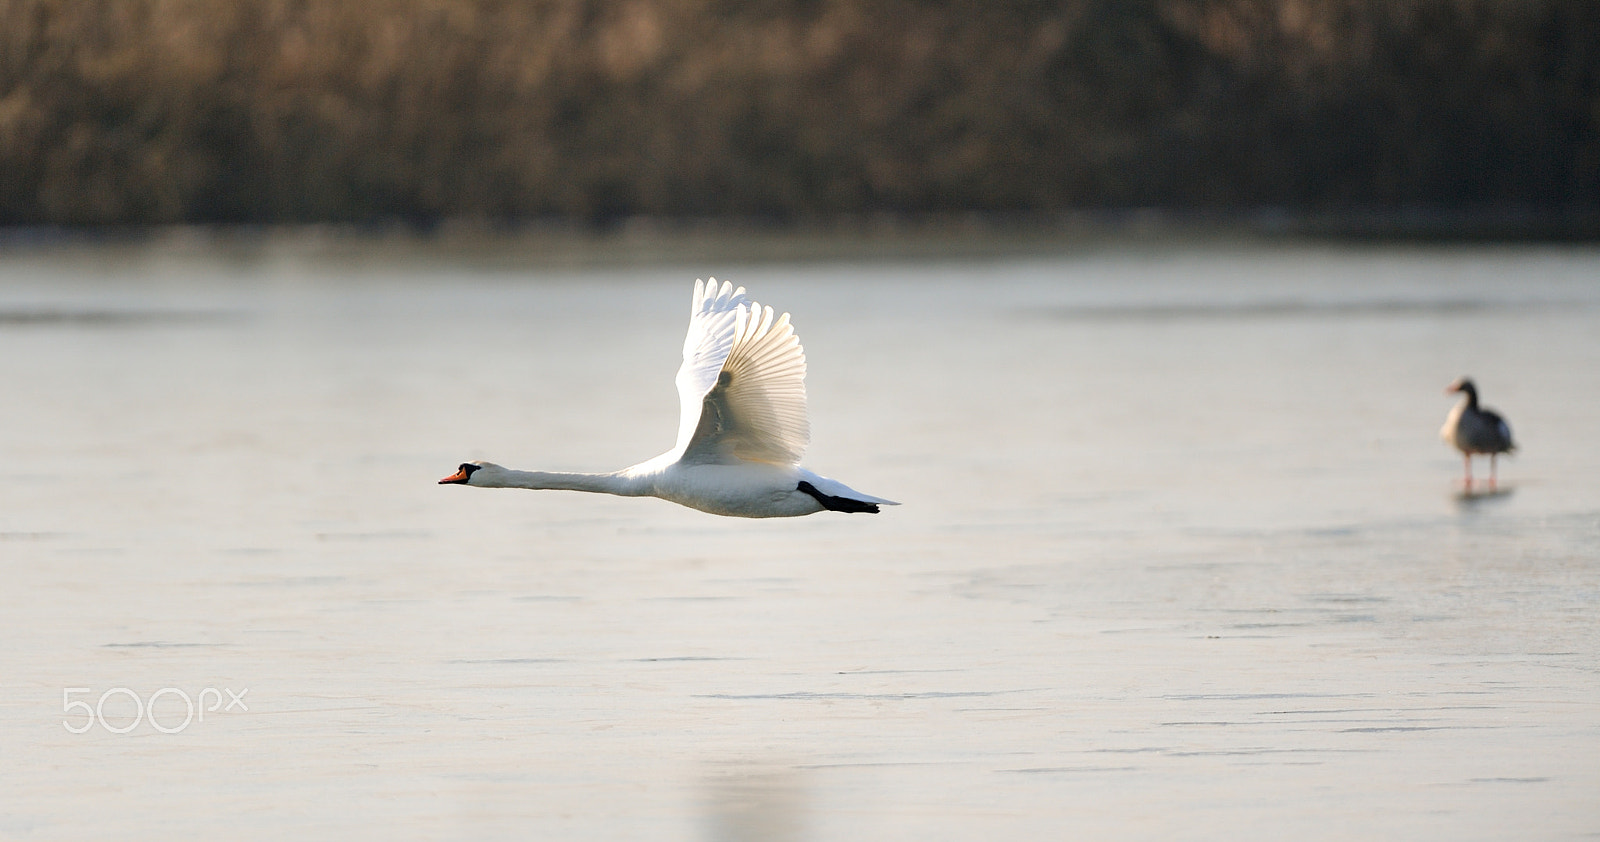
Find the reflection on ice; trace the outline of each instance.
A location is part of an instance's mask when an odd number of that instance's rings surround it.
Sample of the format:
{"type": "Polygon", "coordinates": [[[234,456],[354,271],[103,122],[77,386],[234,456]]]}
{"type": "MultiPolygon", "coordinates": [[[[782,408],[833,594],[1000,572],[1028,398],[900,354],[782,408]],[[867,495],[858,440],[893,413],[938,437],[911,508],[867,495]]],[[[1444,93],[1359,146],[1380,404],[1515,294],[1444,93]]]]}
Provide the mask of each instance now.
{"type": "Polygon", "coordinates": [[[1493,488],[1485,487],[1461,488],[1456,491],[1454,499],[1462,511],[1470,510],[1478,505],[1487,503],[1507,500],[1515,491],[1515,486],[1502,482],[1493,488]]]}
{"type": "Polygon", "coordinates": [[[791,768],[762,765],[736,765],[713,771],[705,780],[704,818],[707,842],[796,842],[805,838],[806,792],[798,774],[791,768]]]}

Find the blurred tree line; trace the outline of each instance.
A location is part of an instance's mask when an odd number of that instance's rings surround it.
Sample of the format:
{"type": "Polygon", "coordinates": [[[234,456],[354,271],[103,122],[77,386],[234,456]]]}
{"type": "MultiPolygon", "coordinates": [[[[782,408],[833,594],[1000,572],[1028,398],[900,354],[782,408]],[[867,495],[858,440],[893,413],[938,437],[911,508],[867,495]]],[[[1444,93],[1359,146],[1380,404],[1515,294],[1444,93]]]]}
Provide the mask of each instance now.
{"type": "Polygon", "coordinates": [[[0,0],[0,223],[254,222],[560,218],[595,222],[638,214],[674,217],[737,215],[788,221],[842,213],[1037,212],[1114,207],[1238,208],[1523,207],[1591,210],[1600,204],[1600,1],[1564,0],[522,0],[0,0]]]}

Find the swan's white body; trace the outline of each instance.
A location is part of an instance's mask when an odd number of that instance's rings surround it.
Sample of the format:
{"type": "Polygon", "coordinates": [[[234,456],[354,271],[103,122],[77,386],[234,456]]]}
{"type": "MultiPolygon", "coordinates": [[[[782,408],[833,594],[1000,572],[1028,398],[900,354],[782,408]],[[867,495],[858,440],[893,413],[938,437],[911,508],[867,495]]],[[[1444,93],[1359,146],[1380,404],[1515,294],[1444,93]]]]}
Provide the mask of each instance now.
{"type": "Polygon", "coordinates": [[[786,313],[775,318],[772,309],[748,300],[743,289],[711,279],[709,283],[696,282],[682,364],[676,378],[680,399],[680,422],[676,446],[662,455],[620,471],[596,474],[510,470],[488,462],[468,462],[440,484],[589,491],[626,496],[654,496],[713,514],[748,517],[801,516],[825,510],[876,512],[878,505],[897,505],[892,501],[857,492],[842,483],[802,469],[798,463],[809,440],[804,383],[806,359],[786,313]]]}

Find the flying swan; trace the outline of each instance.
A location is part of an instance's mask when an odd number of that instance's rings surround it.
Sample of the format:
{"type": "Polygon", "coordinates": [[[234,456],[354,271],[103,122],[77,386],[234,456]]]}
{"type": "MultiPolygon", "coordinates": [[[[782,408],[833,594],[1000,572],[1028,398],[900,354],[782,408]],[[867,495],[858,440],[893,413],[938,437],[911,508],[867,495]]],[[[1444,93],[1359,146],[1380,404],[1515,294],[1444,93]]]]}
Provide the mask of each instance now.
{"type": "Polygon", "coordinates": [[[839,482],[798,466],[809,436],[804,383],[806,357],[786,313],[774,318],[773,310],[748,299],[744,288],[696,280],[682,364],[676,377],[681,406],[677,443],[668,453],[612,473],[574,473],[512,470],[484,461],[468,462],[439,483],[483,487],[573,490],[628,496],[654,496],[712,514],[745,517],[792,517],[823,511],[878,513],[880,505],[899,505],[893,501],[861,493],[839,482]]]}

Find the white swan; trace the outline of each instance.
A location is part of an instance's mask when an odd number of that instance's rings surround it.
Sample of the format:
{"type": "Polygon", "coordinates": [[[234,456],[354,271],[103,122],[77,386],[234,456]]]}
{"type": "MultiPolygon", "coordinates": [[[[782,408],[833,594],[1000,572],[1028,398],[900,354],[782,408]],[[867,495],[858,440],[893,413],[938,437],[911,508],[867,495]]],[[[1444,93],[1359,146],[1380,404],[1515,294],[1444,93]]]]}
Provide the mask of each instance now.
{"type": "Polygon", "coordinates": [[[673,449],[657,457],[617,472],[597,474],[511,470],[482,460],[460,464],[458,472],[438,483],[490,487],[578,490],[628,496],[654,496],[713,514],[746,517],[782,517],[806,515],[825,510],[877,513],[880,505],[899,505],[893,501],[857,492],[842,483],[801,468],[798,463],[809,438],[804,382],[806,359],[786,313],[774,319],[773,310],[748,300],[744,288],[710,279],[709,284],[696,280],[682,364],[676,378],[681,404],[678,438],[673,449]]]}

